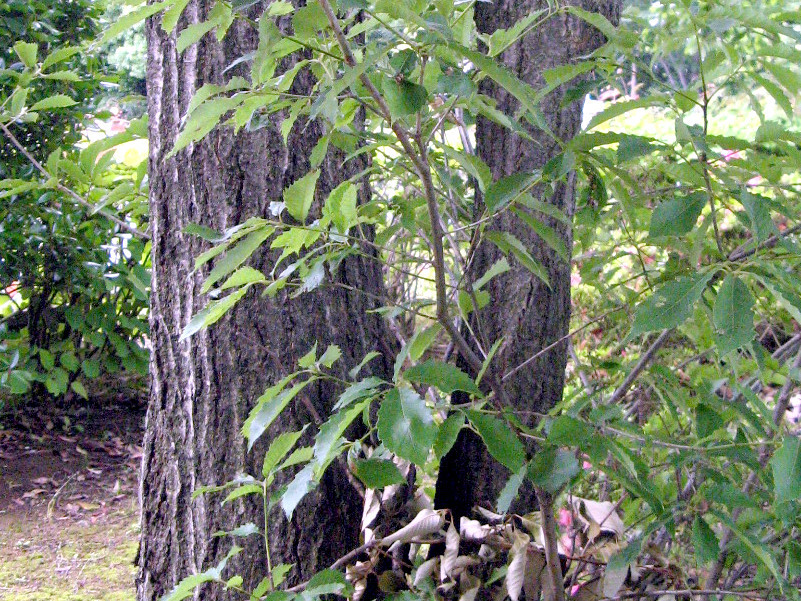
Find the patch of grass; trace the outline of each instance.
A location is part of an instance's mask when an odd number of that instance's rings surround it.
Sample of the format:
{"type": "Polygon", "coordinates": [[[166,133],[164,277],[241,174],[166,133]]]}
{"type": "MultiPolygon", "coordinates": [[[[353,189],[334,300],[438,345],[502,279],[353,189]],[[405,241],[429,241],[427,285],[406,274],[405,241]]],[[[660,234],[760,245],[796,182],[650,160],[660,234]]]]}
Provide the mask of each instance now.
{"type": "Polygon", "coordinates": [[[133,601],[135,569],[133,563],[137,547],[138,531],[136,510],[131,504],[95,518],[95,524],[86,519],[56,519],[48,521],[35,513],[17,512],[0,516],[0,597],[5,601],[133,601]]]}

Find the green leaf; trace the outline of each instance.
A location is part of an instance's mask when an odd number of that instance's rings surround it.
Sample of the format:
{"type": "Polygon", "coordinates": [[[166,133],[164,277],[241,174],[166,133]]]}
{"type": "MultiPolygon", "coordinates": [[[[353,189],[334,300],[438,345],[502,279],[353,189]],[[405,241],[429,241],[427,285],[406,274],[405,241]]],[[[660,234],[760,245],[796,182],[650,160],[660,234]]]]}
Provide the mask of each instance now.
{"type": "Polygon", "coordinates": [[[29,110],[34,111],[48,110],[49,109],[70,107],[78,103],[74,100],[65,94],[57,94],[43,99],[33,104],[29,110]]]}
{"type": "Polygon", "coordinates": [[[497,502],[497,512],[501,514],[506,514],[515,498],[516,498],[525,478],[528,467],[524,465],[517,473],[511,474],[507,482],[499,494],[497,502]]]}
{"type": "Polygon", "coordinates": [[[395,388],[387,394],[379,409],[377,427],[380,440],[389,450],[417,465],[425,465],[436,436],[437,427],[425,402],[412,390],[405,388],[395,388]]]}
{"type": "Polygon", "coordinates": [[[320,175],[320,170],[315,170],[310,172],[295,182],[286,189],[283,194],[283,198],[289,214],[299,222],[303,223],[307,218],[314,199],[316,184],[320,175]]]}
{"type": "Polygon", "coordinates": [[[82,362],[81,367],[82,371],[87,378],[93,379],[98,377],[100,373],[100,365],[99,361],[92,359],[86,359],[82,362]]]}
{"type": "Polygon", "coordinates": [[[435,340],[442,328],[441,324],[435,322],[434,324],[415,334],[415,335],[409,344],[409,357],[414,361],[418,361],[435,340]]]}
{"type": "Polygon", "coordinates": [[[350,385],[341,395],[333,407],[333,411],[337,411],[364,397],[376,395],[378,390],[385,382],[379,378],[372,376],[350,385]]]}
{"type": "Polygon", "coordinates": [[[716,343],[722,356],[738,348],[748,345],[754,339],[754,314],[753,310],[754,300],[749,288],[736,276],[729,274],[725,278],[718,291],[713,311],[713,321],[716,331],[716,343]]]}
{"type": "Polygon", "coordinates": [[[505,257],[502,257],[497,261],[483,274],[474,282],[473,286],[474,290],[479,290],[488,282],[493,278],[510,270],[511,267],[505,257]]]}
{"type": "Polygon", "coordinates": [[[314,473],[313,466],[309,465],[298,472],[290,483],[281,497],[280,504],[288,520],[291,519],[294,511],[303,498],[314,488],[315,484],[313,477],[314,473]]]}
{"type": "Polygon", "coordinates": [[[652,144],[650,139],[642,136],[627,135],[623,135],[620,140],[617,151],[617,161],[621,163],[645,156],[657,150],[656,146],[652,144]]]}
{"type": "Polygon", "coordinates": [[[207,33],[213,29],[217,24],[211,21],[202,21],[204,22],[190,24],[182,30],[176,43],[176,49],[180,54],[187,48],[198,41],[207,33]]]}
{"type": "Polygon", "coordinates": [[[638,305],[635,311],[634,321],[629,338],[648,332],[672,328],[680,325],[691,316],[695,304],[700,298],[707,284],[715,273],[711,271],[680,278],[663,286],[650,297],[638,305]]]}
{"type": "Polygon", "coordinates": [[[292,399],[306,387],[312,380],[307,380],[296,384],[289,390],[283,389],[293,376],[289,376],[267,389],[263,395],[258,399],[256,405],[243,425],[242,432],[248,440],[248,450],[250,450],[259,438],[280,414],[292,399]]]}
{"type": "Polygon", "coordinates": [[[284,432],[280,434],[272,441],[264,458],[262,473],[265,478],[269,478],[274,469],[285,457],[303,434],[307,426],[304,426],[300,431],[284,432]]]}
{"type": "Polygon", "coordinates": [[[38,47],[36,43],[32,43],[21,41],[19,41],[14,44],[13,48],[15,52],[26,67],[31,68],[36,67],[38,47]]]}
{"type": "Polygon", "coordinates": [[[561,235],[552,228],[522,209],[516,207],[511,210],[532,229],[537,236],[543,240],[562,260],[569,263],[570,259],[570,255],[565,242],[561,235]]]}
{"type": "Polygon", "coordinates": [[[104,32],[102,38],[95,44],[102,47],[107,42],[120,34],[129,30],[149,17],[167,8],[172,4],[172,0],[166,0],[140,7],[136,10],[126,13],[117,18],[104,32]]]}
{"type": "Polygon", "coordinates": [[[314,459],[315,475],[320,475],[328,465],[330,461],[340,453],[342,449],[341,439],[343,435],[357,417],[361,416],[372,400],[368,398],[354,405],[339,411],[330,417],[326,422],[321,425],[318,433],[315,438],[314,453],[314,459]]]}
{"type": "Polygon", "coordinates": [[[25,394],[30,390],[31,386],[30,382],[31,380],[29,373],[21,370],[12,370],[8,375],[8,377],[5,383],[13,394],[25,394]]]}
{"type": "Polygon", "coordinates": [[[356,186],[350,182],[343,182],[332,191],[326,201],[324,208],[324,214],[330,214],[332,221],[339,232],[344,234],[348,232],[350,228],[358,223],[358,217],[357,206],[358,202],[356,186]]]}
{"type": "Polygon", "coordinates": [[[775,453],[771,460],[771,464],[773,469],[774,491],[777,506],[788,503],[801,498],[801,439],[795,436],[785,436],[781,446],[775,453]]]}
{"type": "Polygon", "coordinates": [[[550,283],[548,273],[542,265],[532,257],[521,241],[512,234],[504,231],[489,231],[485,233],[486,239],[493,243],[502,251],[506,253],[511,252],[520,263],[550,288],[550,283]]]}
{"type": "Polygon", "coordinates": [[[445,394],[449,394],[458,389],[481,397],[481,391],[470,377],[458,368],[450,364],[434,360],[428,360],[422,363],[412,367],[403,372],[403,376],[407,381],[435,387],[445,394]]]}
{"type": "Polygon", "coordinates": [[[259,271],[249,266],[245,266],[236,270],[219,288],[221,290],[225,290],[230,288],[239,287],[247,284],[258,283],[264,283],[267,281],[265,276],[259,271]]]}
{"type": "Polygon", "coordinates": [[[494,213],[504,208],[518,198],[536,182],[540,179],[540,173],[523,172],[519,172],[508,176],[504,177],[489,185],[484,197],[484,201],[488,211],[494,213]]]}
{"type": "Polygon", "coordinates": [[[42,63],[42,69],[43,71],[53,65],[68,59],[82,51],[79,47],[67,46],[55,50],[45,57],[42,63]]]}
{"type": "Polygon", "coordinates": [[[537,451],[527,470],[527,478],[536,485],[551,493],[555,494],[564,486],[580,473],[580,466],[574,453],[563,449],[545,448],[537,451]]]}
{"type": "Polygon", "coordinates": [[[525,449],[522,443],[506,422],[494,416],[469,409],[466,414],[469,421],[484,441],[490,454],[498,461],[514,473],[518,472],[525,462],[526,456],[525,449]]]}
{"type": "Polygon", "coordinates": [[[342,355],[340,347],[332,344],[328,346],[322,356],[319,358],[318,363],[326,368],[330,368],[342,355]]]}
{"type": "MultiPolygon", "coordinates": [[[[234,247],[228,250],[225,254],[215,265],[204,282],[201,288],[201,292],[205,294],[221,279],[236,269],[245,262],[262,243],[273,233],[273,227],[265,227],[252,232],[234,247]]],[[[242,272],[244,276],[253,272],[242,272]]],[[[226,287],[231,288],[233,284],[226,287]]],[[[259,275],[264,279],[263,275],[259,275]]]]}
{"type": "Polygon", "coordinates": [[[694,193],[687,196],[674,198],[661,203],[653,210],[649,231],[650,237],[673,236],[682,236],[690,232],[694,227],[707,201],[706,196],[702,193],[694,193]]]}
{"type": "Polygon", "coordinates": [[[70,386],[73,392],[83,399],[89,399],[89,394],[83,384],[79,380],[75,380],[70,386]]]}
{"type": "Polygon", "coordinates": [[[40,362],[42,366],[46,371],[50,371],[54,368],[55,362],[55,357],[49,350],[45,349],[40,349],[39,352],[40,362]]]}
{"type": "Polygon", "coordinates": [[[405,479],[398,468],[392,461],[381,459],[372,459],[358,460],[354,463],[354,473],[368,488],[377,489],[396,484],[405,483],[405,479]]]}
{"type": "Polygon", "coordinates": [[[745,190],[743,190],[740,196],[740,201],[744,208],[751,224],[751,228],[758,241],[762,242],[774,234],[779,233],[770,215],[769,202],[767,198],[757,195],[752,194],[745,190]]]}
{"type": "Polygon", "coordinates": [[[233,292],[222,299],[211,301],[208,306],[196,314],[190,321],[184,329],[179,339],[181,341],[185,340],[192,336],[203,328],[213,324],[217,321],[245,295],[249,289],[249,284],[233,292]]]}
{"type": "Polygon", "coordinates": [[[462,428],[465,422],[465,418],[463,414],[459,413],[454,413],[447,418],[441,425],[438,430],[433,446],[433,448],[436,458],[441,460],[451,449],[455,443],[462,428]]]}
{"type": "Polygon", "coordinates": [[[695,556],[699,564],[706,564],[717,559],[720,553],[719,542],[715,534],[705,520],[700,515],[694,518],[692,529],[692,541],[695,552],[695,556]]]}
{"type": "Polygon", "coordinates": [[[404,79],[399,82],[392,78],[384,76],[381,80],[381,84],[383,93],[391,114],[394,119],[417,113],[426,105],[428,97],[428,93],[424,86],[413,83],[404,79]]]}
{"type": "Polygon", "coordinates": [[[550,136],[555,137],[547,125],[530,86],[521,80],[507,68],[488,56],[455,43],[449,43],[447,48],[440,46],[435,50],[450,62],[456,63],[460,62],[456,56],[460,55],[469,60],[487,75],[518,100],[523,108],[529,113],[529,119],[550,136]]]}
{"type": "Polygon", "coordinates": [[[591,12],[576,6],[567,5],[565,8],[568,13],[578,17],[591,25],[600,31],[608,40],[616,43],[625,48],[631,48],[635,46],[639,40],[639,36],[632,31],[622,28],[615,27],[608,19],[599,12],[591,12]]]}

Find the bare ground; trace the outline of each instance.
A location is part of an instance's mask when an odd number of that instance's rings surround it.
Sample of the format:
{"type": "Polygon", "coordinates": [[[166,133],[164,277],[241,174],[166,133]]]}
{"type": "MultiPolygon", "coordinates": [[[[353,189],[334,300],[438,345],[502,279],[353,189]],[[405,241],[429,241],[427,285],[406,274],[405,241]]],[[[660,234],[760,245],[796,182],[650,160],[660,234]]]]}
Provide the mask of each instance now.
{"type": "Polygon", "coordinates": [[[138,396],[106,390],[100,399],[70,407],[54,407],[52,401],[0,415],[0,600],[9,601],[132,601],[134,597],[133,576],[139,529],[136,485],[140,459],[143,410],[138,396]]]}

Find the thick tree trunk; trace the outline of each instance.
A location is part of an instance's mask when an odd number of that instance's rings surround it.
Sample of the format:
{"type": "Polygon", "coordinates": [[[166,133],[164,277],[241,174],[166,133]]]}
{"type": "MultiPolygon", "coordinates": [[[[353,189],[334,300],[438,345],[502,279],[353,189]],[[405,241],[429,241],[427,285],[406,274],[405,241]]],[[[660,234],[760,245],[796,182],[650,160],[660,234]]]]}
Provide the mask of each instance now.
{"type": "MultiPolygon", "coordinates": [[[[137,600],[155,601],[184,577],[215,564],[231,547],[231,540],[211,535],[247,522],[263,525],[260,500],[222,506],[220,494],[192,498],[193,491],[202,485],[222,484],[243,471],[260,476],[261,447],[248,454],[240,429],[252,405],[265,388],[296,368],[296,360],[316,343],[323,350],[330,342],[342,346],[344,364],[353,365],[387,338],[381,320],[365,311],[376,308],[383,292],[380,264],[356,257],[345,260],[333,278],[367,294],[356,294],[327,283],[294,301],[281,293],[274,299],[264,298],[254,289],[222,321],[184,341],[178,341],[183,328],[208,300],[199,290],[207,272],[193,272],[193,260],[208,244],[183,232],[186,226],[195,222],[221,231],[254,215],[269,216],[269,202],[280,199],[283,189],[308,171],[310,152],[323,132],[319,123],[298,123],[285,146],[276,122],[253,133],[218,129],[203,140],[167,159],[193,94],[204,83],[221,83],[232,75],[246,75],[241,66],[222,73],[233,60],[256,48],[259,36],[251,26],[237,21],[220,44],[211,33],[180,55],[175,49],[176,35],[163,32],[159,17],[148,22],[148,97],[150,120],[150,214],[153,242],[151,391],[147,417],[141,488],[142,504],[142,535],[138,557],[137,600]]],[[[361,500],[341,466],[334,464],[319,487],[304,500],[289,524],[274,510],[269,538],[273,565],[284,562],[298,565],[289,581],[296,581],[325,566],[358,543],[361,500]]],[[[327,416],[337,393],[328,386],[309,387],[271,430],[271,435],[327,416]]],[[[235,541],[246,548],[231,565],[230,573],[242,574],[245,587],[254,587],[267,572],[263,540],[253,536],[235,541]]],[[[331,154],[323,161],[318,187],[318,203],[339,183],[365,166],[341,163],[341,155],[331,154]]],[[[201,21],[214,3],[191,0],[177,29],[201,21]]],[[[260,250],[250,264],[267,272],[276,256],[260,250]]],[[[308,71],[298,75],[293,92],[307,94],[313,82],[308,71]]],[[[376,376],[391,374],[390,357],[369,364],[376,376]]],[[[199,596],[206,601],[229,597],[218,587],[209,587],[199,596]]]]}
{"type": "MultiPolygon", "coordinates": [[[[486,350],[500,337],[504,340],[493,362],[499,372],[510,371],[567,334],[570,316],[570,265],[561,258],[519,218],[506,210],[496,218],[490,228],[515,235],[548,273],[550,288],[517,262],[509,272],[491,280],[487,287],[492,302],[474,318],[473,330],[484,336],[483,345],[486,350]]],[[[451,452],[442,460],[435,502],[438,507],[450,507],[457,516],[469,513],[476,504],[492,508],[510,473],[489,456],[481,439],[464,429],[451,452]]],[[[556,66],[568,64],[598,48],[604,39],[597,31],[578,19],[561,15],[547,21],[502,54],[501,61],[521,79],[535,88],[544,87],[543,71],[556,66]]],[[[533,141],[525,140],[502,126],[480,117],[476,127],[477,154],[489,165],[495,180],[519,172],[539,170],[562,150],[546,132],[529,128],[533,141]]],[[[562,399],[568,345],[564,341],[525,366],[504,382],[507,395],[522,420],[530,426],[537,422],[536,414],[546,412],[562,399]]],[[[488,33],[510,27],[533,11],[549,7],[544,0],[499,0],[492,3],[476,3],[475,16],[478,31],[488,33]]],[[[558,138],[568,141],[580,130],[582,104],[578,101],[561,108],[566,86],[549,95],[541,106],[547,124],[558,138]]],[[[534,191],[534,195],[558,208],[571,218],[574,210],[575,175],[571,173],[553,189],[541,187],[534,191]]],[[[497,100],[497,107],[512,118],[520,105],[515,98],[486,78],[480,85],[480,91],[497,100]]],[[[476,259],[471,264],[473,282],[503,255],[493,244],[484,241],[477,249],[476,259]]],[[[614,22],[618,17],[621,2],[573,1],[587,10],[601,12],[614,22]]],[[[556,231],[569,249],[572,245],[571,229],[561,222],[540,214],[534,215],[556,231]]],[[[532,487],[525,485],[512,510],[529,511],[536,507],[532,487]]]]}

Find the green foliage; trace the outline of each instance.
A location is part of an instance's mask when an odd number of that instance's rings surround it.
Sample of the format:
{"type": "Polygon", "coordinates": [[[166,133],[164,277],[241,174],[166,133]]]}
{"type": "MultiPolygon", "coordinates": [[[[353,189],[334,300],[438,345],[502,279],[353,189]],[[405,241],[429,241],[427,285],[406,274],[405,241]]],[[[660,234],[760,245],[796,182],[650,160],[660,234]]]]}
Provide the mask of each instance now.
{"type": "Polygon", "coordinates": [[[144,136],[145,121],[135,122],[127,132],[89,144],[77,145],[90,121],[93,97],[99,92],[99,81],[91,67],[93,61],[77,45],[96,34],[97,6],[93,3],[34,2],[0,4],[4,17],[0,40],[9,51],[0,57],[4,67],[0,72],[0,196],[4,200],[0,215],[0,390],[18,395],[35,389],[60,397],[69,391],[81,397],[87,397],[86,382],[104,373],[123,369],[146,374],[148,357],[143,342],[147,327],[149,245],[146,239],[128,232],[143,219],[146,185],[143,168],[132,168],[114,160],[115,146],[144,136]],[[32,41],[16,40],[23,35],[32,41]]]}
{"type": "MultiPolygon", "coordinates": [[[[326,0],[318,0],[298,9],[276,2],[258,19],[259,49],[250,57],[251,77],[197,90],[173,153],[219,127],[257,129],[265,119],[280,118],[283,136],[318,118],[326,132],[310,160],[312,169],[274,200],[272,218],[252,219],[218,235],[195,227],[194,231],[212,244],[195,264],[214,263],[203,287],[213,298],[181,334],[185,338],[214,323],[252,287],[269,296],[288,288],[296,296],[330,283],[345,256],[364,252],[360,231],[371,230],[392,291],[381,311],[403,342],[392,382],[358,378],[360,363],[345,381],[329,373],[341,349],[311,350],[293,372],[259,397],[243,429],[251,448],[310,382],[324,380],[344,391],[315,434],[314,446],[296,448],[298,432],[274,437],[261,476],[237,487],[232,495],[264,495],[267,517],[280,507],[288,517],[330,464],[347,453],[351,470],[367,487],[428,486],[463,427],[473,431],[511,476],[496,505],[505,514],[522,487],[532,485],[579,521],[593,574],[583,561],[570,563],[570,581],[587,589],[587,599],[617,596],[623,586],[645,587],[647,567],[662,562],[675,577],[663,590],[684,590],[690,573],[709,579],[704,588],[717,589],[725,572],[734,585],[798,600],[799,444],[782,415],[771,417],[775,404],[787,403],[798,373],[800,299],[798,235],[801,133],[792,105],[799,93],[797,3],[757,2],[633,3],[619,28],[597,14],[555,4],[505,31],[479,35],[472,23],[472,5],[446,2],[338,2],[335,22],[328,21],[326,0]],[[502,365],[494,356],[510,340],[482,340],[475,314],[493,303],[486,283],[512,270],[524,269],[551,286],[546,268],[513,231],[530,231],[562,261],[574,256],[573,360],[563,401],[529,429],[521,416],[530,399],[505,399],[504,380],[528,364],[502,365]],[[590,94],[619,100],[602,103],[577,138],[559,141],[559,153],[538,172],[519,172],[493,181],[491,168],[476,157],[471,136],[477,118],[489,119],[528,139],[536,131],[552,138],[541,109],[558,86],[572,102],[590,94]],[[547,71],[542,89],[533,89],[495,59],[534,26],[570,14],[603,32],[609,43],[579,62],[547,71]],[[331,145],[353,156],[369,154],[372,166],[322,200],[316,187],[321,156],[331,145]],[[467,271],[482,240],[495,245],[504,256],[473,282],[467,271]],[[564,215],[547,202],[552,191],[576,180],[579,191],[575,215],[564,215]],[[517,113],[505,115],[477,83],[489,78],[516,100],[517,113]],[[260,273],[244,263],[264,243],[281,253],[270,273],[260,273]],[[291,93],[293,79],[304,69],[314,75],[315,89],[308,97],[291,93]],[[573,249],[553,225],[573,221],[573,249]],[[359,204],[357,190],[366,178],[373,197],[359,204]],[[285,469],[289,485],[273,492],[273,478],[285,469]],[[500,218],[514,223],[517,230],[491,227],[500,218]],[[444,348],[455,348],[461,359],[458,368],[444,348]],[[292,36],[278,27],[291,15],[292,36]],[[351,34],[344,48],[338,28],[351,34]],[[285,72],[287,55],[299,60],[285,72]]],[[[501,565],[469,557],[500,572],[459,594],[504,580],[507,594],[516,601],[526,577],[533,595],[546,558],[548,513],[491,517],[475,528],[497,528],[501,565]]],[[[399,576],[412,595],[446,595],[423,583],[452,585],[462,523],[441,534],[447,516],[425,508],[396,532],[371,541],[376,547],[434,536],[446,549],[434,565],[413,554],[416,576],[399,576]]],[[[217,3],[205,23],[191,25],[177,34],[182,49],[212,34],[221,40],[244,3],[217,3]]],[[[165,9],[164,28],[174,29],[184,4],[170,0],[138,9],[139,18],[165,9]]],[[[349,565],[352,584],[362,584],[378,561],[377,550],[367,563],[349,565]]],[[[329,583],[306,582],[306,597],[346,589],[334,576],[329,583]]],[[[465,569],[464,588],[480,576],[465,569]]],[[[278,586],[269,579],[260,596],[278,586]]]]}

